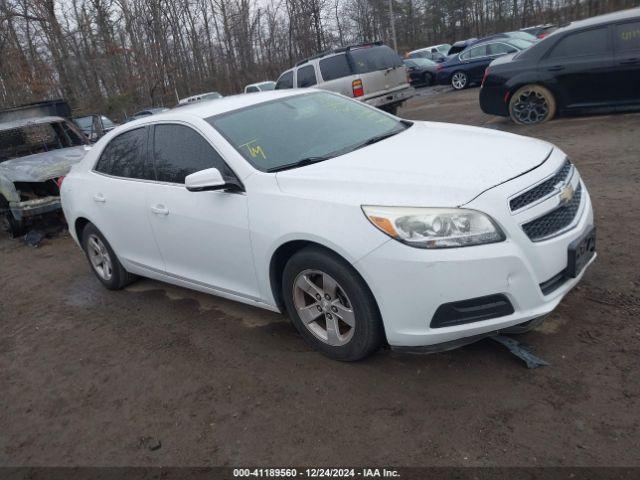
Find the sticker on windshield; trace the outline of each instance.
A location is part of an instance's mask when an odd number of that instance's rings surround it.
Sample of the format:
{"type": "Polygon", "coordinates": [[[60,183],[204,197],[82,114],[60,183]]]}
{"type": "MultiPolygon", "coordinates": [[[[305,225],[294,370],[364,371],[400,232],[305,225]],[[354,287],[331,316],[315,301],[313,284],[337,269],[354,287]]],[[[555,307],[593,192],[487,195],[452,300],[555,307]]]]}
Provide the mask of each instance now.
{"type": "Polygon", "coordinates": [[[264,159],[266,159],[266,156],[261,146],[256,143],[258,139],[255,139],[238,146],[239,148],[246,147],[250,156],[253,158],[260,156],[264,159]]]}

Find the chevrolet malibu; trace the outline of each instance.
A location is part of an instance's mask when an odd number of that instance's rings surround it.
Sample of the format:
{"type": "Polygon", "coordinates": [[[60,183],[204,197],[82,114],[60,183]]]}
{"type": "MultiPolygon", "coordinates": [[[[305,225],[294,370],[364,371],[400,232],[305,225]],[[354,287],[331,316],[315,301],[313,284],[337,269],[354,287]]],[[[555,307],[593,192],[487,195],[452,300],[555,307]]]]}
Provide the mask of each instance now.
{"type": "Polygon", "coordinates": [[[348,361],[364,358],[385,343],[398,350],[426,352],[452,348],[501,331],[520,333],[537,325],[578,282],[595,257],[595,234],[591,201],[577,169],[561,150],[546,142],[474,127],[402,120],[364,104],[329,92],[299,90],[256,93],[201,103],[127,123],[104,136],[61,183],[62,204],[73,237],[83,249],[96,276],[109,289],[121,289],[139,275],[288,314],[304,340],[331,358],[348,361]],[[442,152],[423,146],[447,144],[442,152]]]}

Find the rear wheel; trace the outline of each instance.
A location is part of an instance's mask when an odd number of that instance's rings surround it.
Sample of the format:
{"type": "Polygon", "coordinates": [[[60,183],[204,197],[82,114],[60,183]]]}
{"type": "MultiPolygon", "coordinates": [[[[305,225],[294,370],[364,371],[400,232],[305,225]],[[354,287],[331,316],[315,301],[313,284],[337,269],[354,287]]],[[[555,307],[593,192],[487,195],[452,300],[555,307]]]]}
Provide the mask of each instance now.
{"type": "Polygon", "coordinates": [[[123,288],[134,280],[135,276],[127,272],[120,263],[112,248],[106,239],[102,234],[93,224],[89,223],[84,228],[82,234],[82,245],[94,273],[100,282],[107,288],[111,290],[118,290],[123,288]]]}
{"type": "Polygon", "coordinates": [[[10,209],[7,201],[4,197],[0,196],[0,226],[2,230],[8,234],[11,238],[15,238],[21,236],[24,232],[24,226],[22,222],[15,219],[10,209]]]}
{"type": "Polygon", "coordinates": [[[451,79],[451,83],[452,87],[456,90],[462,90],[468,86],[468,77],[465,72],[459,71],[454,73],[451,79]]]}
{"type": "Polygon", "coordinates": [[[380,107],[380,109],[384,111],[393,115],[396,115],[398,110],[398,106],[396,103],[395,105],[385,106],[380,107]]]}
{"type": "Polygon", "coordinates": [[[512,96],[509,103],[509,113],[511,118],[515,123],[523,125],[530,125],[543,123],[553,118],[556,112],[556,102],[552,93],[546,88],[540,85],[530,84],[519,88],[512,96]]]}
{"type": "Polygon", "coordinates": [[[364,281],[352,267],[337,256],[318,248],[306,248],[293,255],[286,264],[283,274],[283,295],[287,310],[297,330],[310,345],[330,358],[343,361],[354,361],[364,358],[379,348],[384,338],[382,324],[375,300],[364,281]]]}

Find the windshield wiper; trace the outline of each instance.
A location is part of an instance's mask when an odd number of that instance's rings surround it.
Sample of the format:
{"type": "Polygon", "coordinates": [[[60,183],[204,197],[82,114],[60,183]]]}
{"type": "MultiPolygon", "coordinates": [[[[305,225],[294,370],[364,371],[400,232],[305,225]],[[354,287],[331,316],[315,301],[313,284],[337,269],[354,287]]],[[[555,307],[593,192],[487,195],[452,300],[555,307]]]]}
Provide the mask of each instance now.
{"type": "Polygon", "coordinates": [[[271,173],[276,172],[287,170],[309,165],[330,159],[333,155],[329,156],[315,156],[307,157],[292,163],[288,164],[282,165],[268,169],[267,172],[271,173]]]}

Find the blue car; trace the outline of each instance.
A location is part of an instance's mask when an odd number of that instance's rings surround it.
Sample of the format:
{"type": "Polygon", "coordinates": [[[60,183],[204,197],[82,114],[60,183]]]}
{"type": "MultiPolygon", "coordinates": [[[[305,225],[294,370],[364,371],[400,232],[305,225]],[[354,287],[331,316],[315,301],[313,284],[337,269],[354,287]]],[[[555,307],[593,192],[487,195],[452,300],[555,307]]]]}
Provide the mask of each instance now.
{"type": "Polygon", "coordinates": [[[493,60],[501,56],[517,52],[533,46],[534,42],[517,38],[496,38],[470,46],[460,53],[448,56],[445,62],[437,64],[436,84],[444,85],[450,84],[455,90],[461,90],[472,84],[481,82],[486,68],[493,60]]]}

